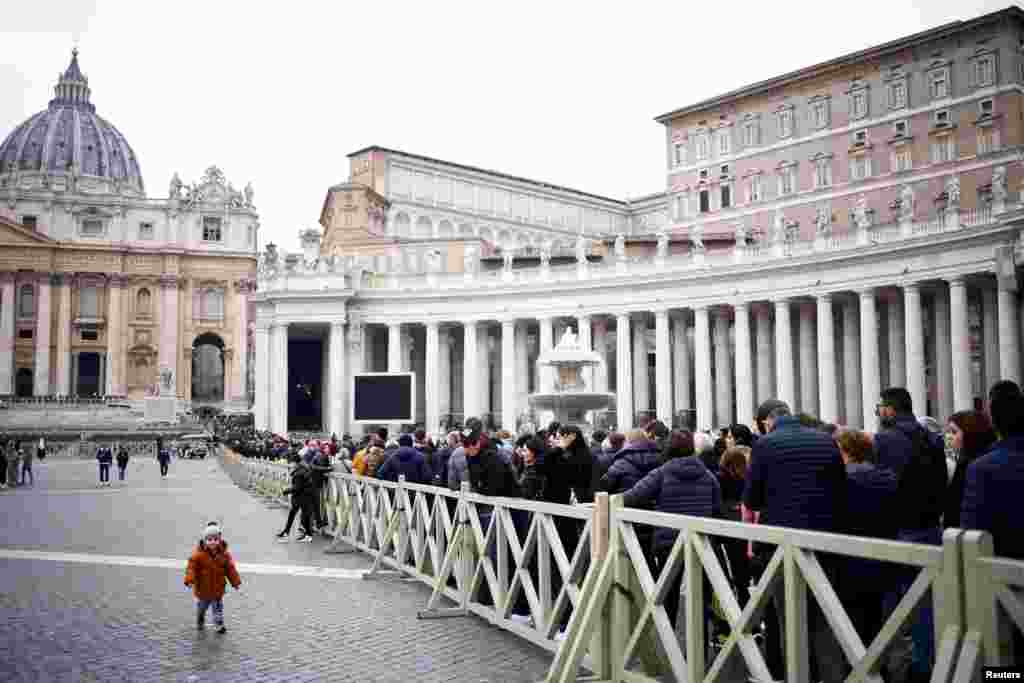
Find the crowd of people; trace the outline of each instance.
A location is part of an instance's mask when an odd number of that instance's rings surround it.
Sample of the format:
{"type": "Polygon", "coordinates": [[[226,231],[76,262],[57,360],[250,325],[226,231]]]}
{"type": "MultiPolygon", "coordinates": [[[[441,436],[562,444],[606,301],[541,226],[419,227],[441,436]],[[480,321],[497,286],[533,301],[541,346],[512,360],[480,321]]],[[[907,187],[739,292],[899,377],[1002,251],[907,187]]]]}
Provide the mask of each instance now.
{"type": "MultiPolygon", "coordinates": [[[[474,493],[566,504],[592,502],[597,491],[623,495],[625,505],[671,513],[936,545],[941,543],[942,528],[982,529],[992,534],[996,555],[1024,560],[1024,516],[1015,511],[1014,494],[1024,489],[1024,397],[1018,384],[1004,380],[991,387],[987,411],[960,411],[941,426],[932,418],[916,416],[909,393],[899,386],[882,391],[876,409],[878,428],[871,433],[823,423],[809,414],[794,414],[785,402],[770,399],[760,405],[752,425],[734,424],[715,433],[670,430],[657,419],[638,429],[613,433],[594,432],[588,440],[577,426],[554,423],[534,433],[487,432],[478,418],[467,420],[464,428],[435,440],[422,429],[393,436],[382,428],[356,442],[348,436],[296,444],[268,433],[253,432],[230,443],[246,457],[285,458],[294,462],[291,478],[292,511],[280,538],[287,541],[294,517],[301,512],[303,542],[323,523],[316,497],[328,473],[337,467],[364,477],[459,488],[466,481],[474,493]]],[[[871,642],[916,577],[916,570],[884,562],[819,554],[819,559],[864,643],[871,642]]],[[[918,681],[929,679],[935,656],[933,611],[928,600],[917,609],[905,639],[906,649],[893,648],[886,664],[887,680],[918,681]]],[[[750,599],[750,587],[762,574],[775,548],[724,537],[714,545],[741,607],[750,599]]],[[[812,671],[817,680],[841,680],[850,672],[817,602],[808,600],[812,671]]],[[[766,610],[762,632],[769,665],[776,679],[784,678],[784,606],[772,600],[766,610]]],[[[640,528],[636,532],[654,577],[665,568],[677,533],[669,528],[640,528]]],[[[555,523],[567,553],[574,549],[582,528],[569,517],[555,523]]],[[[678,572],[664,604],[674,625],[682,572],[678,572]]],[[[707,608],[710,635],[724,627],[707,608]]],[[[525,535],[529,517],[513,515],[516,528],[525,535]]]]}
{"type": "Polygon", "coordinates": [[[45,441],[42,437],[36,442],[35,440],[27,441],[19,439],[6,439],[0,435],[0,490],[12,489],[19,486],[32,486],[35,482],[33,465],[36,460],[42,461],[46,459],[47,450],[45,441]]]}

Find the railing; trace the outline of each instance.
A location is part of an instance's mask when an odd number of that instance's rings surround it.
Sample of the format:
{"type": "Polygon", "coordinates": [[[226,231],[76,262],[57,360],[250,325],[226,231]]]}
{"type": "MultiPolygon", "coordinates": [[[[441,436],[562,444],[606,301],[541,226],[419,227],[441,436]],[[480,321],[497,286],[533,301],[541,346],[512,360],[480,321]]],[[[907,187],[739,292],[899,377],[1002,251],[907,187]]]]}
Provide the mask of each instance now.
{"type": "MultiPolygon", "coordinates": [[[[547,682],[576,681],[582,665],[604,682],[772,680],[755,633],[772,601],[782,611],[787,680],[809,682],[810,656],[819,642],[809,625],[808,608],[815,601],[839,653],[829,664],[845,668],[834,680],[879,681],[883,657],[925,603],[934,609],[935,664],[932,682],[977,681],[981,666],[1013,663],[1012,629],[1024,632],[1024,600],[1013,591],[1024,586],[1024,562],[994,557],[988,534],[947,529],[941,547],[653,512],[623,507],[619,496],[598,495],[596,504],[571,506],[484,496],[430,486],[332,474],[320,499],[334,542],[328,552],[366,552],[374,561],[367,580],[391,573],[421,580],[433,589],[420,618],[478,615],[555,653],[547,682]],[[917,574],[870,643],[862,640],[826,566],[856,558],[892,563],[917,574]],[[775,546],[746,606],[740,606],[715,547],[724,538],[775,546]],[[677,538],[655,579],[637,535],[637,524],[678,530],[677,538]],[[715,603],[730,632],[716,648],[705,648],[705,603],[715,603]],[[685,633],[680,644],[664,605],[673,580],[682,572],[681,618],[685,633]],[[454,608],[440,608],[441,597],[456,603],[454,608]],[[562,643],[557,635],[569,617],[562,643]]],[[[243,460],[229,454],[222,459],[233,480],[275,504],[286,505],[287,467],[243,460]]]]}

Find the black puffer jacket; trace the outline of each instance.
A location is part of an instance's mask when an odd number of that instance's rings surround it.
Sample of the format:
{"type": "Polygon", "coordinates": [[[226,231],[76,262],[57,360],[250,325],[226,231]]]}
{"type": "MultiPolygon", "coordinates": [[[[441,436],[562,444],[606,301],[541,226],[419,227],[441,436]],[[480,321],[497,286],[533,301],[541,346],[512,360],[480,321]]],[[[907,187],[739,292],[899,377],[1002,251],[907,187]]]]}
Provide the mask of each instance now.
{"type": "Polygon", "coordinates": [[[567,504],[571,503],[571,494],[575,491],[577,502],[584,503],[593,502],[596,483],[596,463],[588,448],[567,452],[558,446],[545,453],[543,468],[547,479],[547,488],[543,498],[549,502],[567,504]]]}
{"type": "Polygon", "coordinates": [[[630,489],[646,475],[661,465],[659,454],[656,443],[648,440],[642,440],[637,442],[629,443],[615,455],[611,465],[599,482],[598,490],[606,491],[612,494],[625,492],[630,489]]]}
{"type": "Polygon", "coordinates": [[[496,451],[492,444],[480,450],[476,457],[466,457],[469,478],[473,492],[488,496],[519,497],[520,493],[519,486],[511,466],[507,464],[496,451]]]}
{"type": "MultiPolygon", "coordinates": [[[[717,479],[707,469],[697,456],[670,459],[667,463],[651,472],[624,494],[624,505],[632,507],[654,507],[655,511],[703,517],[716,517],[720,515],[721,505],[721,490],[717,479]]],[[[657,526],[654,537],[655,551],[672,546],[678,531],[657,526]]]]}

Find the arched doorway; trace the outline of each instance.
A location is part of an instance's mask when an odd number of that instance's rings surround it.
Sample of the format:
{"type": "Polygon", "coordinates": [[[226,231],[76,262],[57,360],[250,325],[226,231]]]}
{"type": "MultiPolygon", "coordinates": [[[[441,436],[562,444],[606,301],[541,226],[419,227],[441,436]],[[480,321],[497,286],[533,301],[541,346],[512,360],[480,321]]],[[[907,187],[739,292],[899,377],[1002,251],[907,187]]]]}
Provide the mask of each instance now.
{"type": "Polygon", "coordinates": [[[27,368],[18,368],[16,375],[16,379],[15,383],[16,387],[15,392],[17,397],[33,397],[33,373],[31,369],[27,368]]]}
{"type": "Polygon", "coordinates": [[[196,338],[193,344],[192,375],[192,401],[224,401],[224,342],[218,335],[211,333],[204,333],[196,338]]]}

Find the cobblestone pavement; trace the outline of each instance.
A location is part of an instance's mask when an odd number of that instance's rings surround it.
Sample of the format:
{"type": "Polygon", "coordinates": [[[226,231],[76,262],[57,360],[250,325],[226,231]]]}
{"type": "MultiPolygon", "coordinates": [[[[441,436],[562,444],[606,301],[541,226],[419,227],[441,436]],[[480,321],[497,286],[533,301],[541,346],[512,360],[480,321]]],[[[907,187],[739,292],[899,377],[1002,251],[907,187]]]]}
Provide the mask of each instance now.
{"type": "Polygon", "coordinates": [[[417,582],[399,580],[363,581],[341,571],[330,577],[281,574],[281,570],[242,573],[242,590],[225,595],[226,635],[194,629],[194,599],[182,584],[185,562],[207,521],[219,519],[237,563],[368,570],[371,561],[359,554],[324,555],[325,539],[302,545],[274,543],[273,534],[283,526],[284,511],[267,506],[234,486],[215,461],[172,461],[170,475],[162,480],[155,460],[133,459],[126,482],[113,481],[110,488],[98,488],[95,462],[64,460],[36,464],[37,485],[0,493],[0,681],[419,681],[522,682],[542,680],[552,657],[546,652],[474,617],[420,621],[415,616],[429,598],[428,588],[417,582]],[[94,561],[16,558],[16,549],[33,558],[52,553],[90,554],[94,561]],[[122,556],[118,562],[103,562],[103,556],[122,556]],[[169,568],[168,558],[180,560],[178,568],[169,568]],[[139,566],[131,566],[124,558],[138,558],[139,566]]]}

